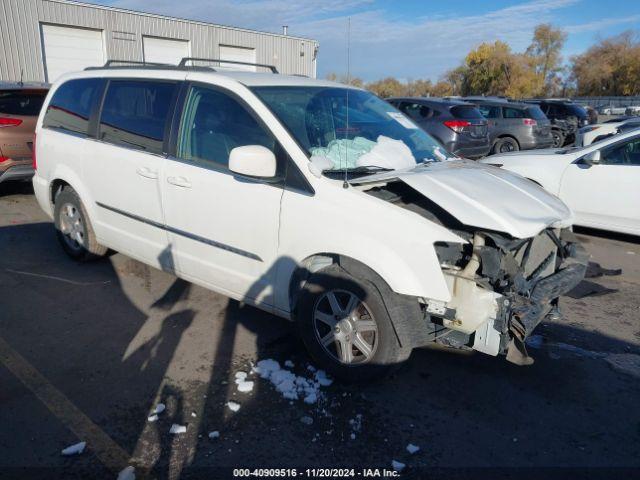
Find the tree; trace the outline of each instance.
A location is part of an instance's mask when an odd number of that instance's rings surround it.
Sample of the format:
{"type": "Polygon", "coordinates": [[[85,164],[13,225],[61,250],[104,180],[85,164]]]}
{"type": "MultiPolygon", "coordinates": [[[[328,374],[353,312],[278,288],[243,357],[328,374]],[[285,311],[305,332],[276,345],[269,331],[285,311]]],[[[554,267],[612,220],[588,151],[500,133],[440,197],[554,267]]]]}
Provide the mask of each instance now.
{"type": "Polygon", "coordinates": [[[609,95],[640,95],[640,43],[633,32],[626,32],[620,35],[602,40],[582,54],[572,57],[571,77],[575,84],[577,94],[586,96],[609,95]]]}
{"type": "Polygon", "coordinates": [[[358,77],[351,77],[350,79],[345,75],[339,75],[334,72],[327,74],[325,78],[330,81],[339,82],[339,83],[348,84],[360,88],[364,88],[364,81],[358,77]]]}
{"type": "Polygon", "coordinates": [[[407,87],[398,80],[392,77],[388,77],[381,80],[367,84],[366,88],[375,94],[382,98],[385,98],[404,95],[407,87]]]}
{"type": "Polygon", "coordinates": [[[562,71],[562,60],[561,51],[566,41],[567,35],[561,29],[555,28],[549,24],[540,24],[535,28],[532,42],[524,54],[531,58],[532,64],[536,74],[540,75],[542,82],[541,95],[549,95],[557,92],[560,86],[561,80],[558,74],[562,71]]]}

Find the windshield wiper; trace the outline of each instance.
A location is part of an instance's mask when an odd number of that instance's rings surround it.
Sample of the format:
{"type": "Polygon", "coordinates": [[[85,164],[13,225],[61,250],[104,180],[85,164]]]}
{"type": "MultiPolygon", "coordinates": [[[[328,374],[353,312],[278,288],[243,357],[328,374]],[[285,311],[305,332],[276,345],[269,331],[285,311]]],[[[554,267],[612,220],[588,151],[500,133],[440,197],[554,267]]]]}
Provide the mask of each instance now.
{"type": "MultiPolygon", "coordinates": [[[[360,166],[346,169],[349,174],[360,174],[360,175],[377,173],[384,172],[393,171],[394,169],[390,168],[377,166],[373,165],[368,165],[366,166],[360,166]]],[[[334,176],[344,175],[345,169],[325,169],[322,174],[334,176]]]]}

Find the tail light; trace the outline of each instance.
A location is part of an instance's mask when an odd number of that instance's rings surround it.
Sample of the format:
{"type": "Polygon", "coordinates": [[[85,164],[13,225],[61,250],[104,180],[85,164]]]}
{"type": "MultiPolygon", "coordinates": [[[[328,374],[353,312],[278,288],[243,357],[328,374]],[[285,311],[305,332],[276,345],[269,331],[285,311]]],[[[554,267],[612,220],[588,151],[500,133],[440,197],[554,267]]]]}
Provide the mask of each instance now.
{"type": "Polygon", "coordinates": [[[0,163],[2,163],[10,159],[8,158],[10,157],[1,156],[0,157],[0,163]]]}
{"type": "Polygon", "coordinates": [[[31,150],[32,160],[32,166],[35,172],[36,168],[37,170],[36,150],[36,134],[34,133],[33,137],[32,152],[31,150]]]}
{"type": "Polygon", "coordinates": [[[465,127],[471,126],[471,122],[464,120],[447,120],[449,121],[444,121],[443,124],[451,129],[457,133],[461,133],[465,127]]]}
{"type": "Polygon", "coordinates": [[[0,128],[8,127],[12,127],[21,125],[24,122],[20,119],[7,117],[0,117],[0,128]]]}
{"type": "Polygon", "coordinates": [[[523,124],[527,126],[535,126],[537,125],[537,121],[534,119],[528,118],[524,118],[523,120],[523,124]]]}

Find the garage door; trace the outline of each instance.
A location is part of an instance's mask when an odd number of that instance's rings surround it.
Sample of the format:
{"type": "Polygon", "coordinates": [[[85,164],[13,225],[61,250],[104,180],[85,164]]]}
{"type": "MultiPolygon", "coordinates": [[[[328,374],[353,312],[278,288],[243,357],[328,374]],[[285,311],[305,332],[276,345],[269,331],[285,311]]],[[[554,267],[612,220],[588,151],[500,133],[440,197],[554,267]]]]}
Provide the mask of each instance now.
{"type": "Polygon", "coordinates": [[[173,64],[178,64],[182,58],[190,56],[190,50],[188,41],[154,37],[145,37],[143,39],[144,60],[147,62],[173,64]]]}
{"type": "Polygon", "coordinates": [[[105,62],[102,30],[96,30],[50,25],[41,25],[42,41],[44,56],[46,78],[48,82],[53,82],[64,73],[83,70],[87,66],[102,66],[105,62]]]}
{"type": "MultiPolygon", "coordinates": [[[[223,60],[237,61],[251,63],[256,63],[256,53],[255,49],[234,46],[220,45],[220,59],[223,60]]],[[[232,68],[236,70],[253,71],[257,71],[256,66],[226,64],[221,62],[220,66],[232,68]]]]}

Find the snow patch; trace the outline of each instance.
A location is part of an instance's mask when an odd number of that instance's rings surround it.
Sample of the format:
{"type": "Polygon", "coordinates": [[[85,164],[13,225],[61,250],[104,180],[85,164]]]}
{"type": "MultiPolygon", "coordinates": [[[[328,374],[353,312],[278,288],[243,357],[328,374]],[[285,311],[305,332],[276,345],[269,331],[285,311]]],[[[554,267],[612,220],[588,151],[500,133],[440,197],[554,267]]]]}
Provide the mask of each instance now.
{"type": "Polygon", "coordinates": [[[230,401],[226,403],[226,405],[231,411],[236,412],[240,409],[240,404],[237,403],[232,401],[230,401]]]}
{"type": "Polygon", "coordinates": [[[166,408],[165,404],[161,403],[158,403],[155,408],[153,412],[153,414],[161,414],[166,408]]]}
{"type": "Polygon", "coordinates": [[[304,416],[300,418],[300,420],[301,422],[306,425],[312,425],[313,423],[313,418],[312,418],[308,416],[304,416]]]}
{"type": "Polygon", "coordinates": [[[177,434],[186,433],[187,427],[183,425],[176,424],[172,424],[172,425],[169,432],[171,434],[177,434]]]}
{"type": "Polygon", "coordinates": [[[285,399],[292,400],[298,400],[302,399],[306,404],[315,404],[321,395],[320,387],[330,385],[334,381],[327,376],[325,371],[315,369],[311,364],[306,368],[314,374],[308,378],[296,375],[292,372],[281,368],[278,361],[271,359],[265,359],[258,362],[253,369],[260,377],[271,382],[275,388],[285,399]]]}
{"type": "Polygon", "coordinates": [[[391,464],[394,471],[401,472],[406,466],[407,465],[403,463],[395,460],[392,460],[391,464]]]}
{"type": "Polygon", "coordinates": [[[158,420],[158,416],[157,414],[153,414],[153,415],[148,416],[148,422],[154,422],[158,420]]]}
{"type": "Polygon", "coordinates": [[[79,455],[79,454],[83,453],[84,450],[86,446],[86,442],[83,441],[76,444],[70,446],[66,448],[61,451],[61,454],[65,456],[79,455]]]}
{"type": "Polygon", "coordinates": [[[411,454],[413,454],[419,451],[420,449],[420,447],[411,443],[409,443],[406,448],[407,451],[411,454]]]}
{"type": "Polygon", "coordinates": [[[118,480],[135,480],[136,476],[135,475],[135,468],[132,466],[128,466],[123,469],[123,470],[119,472],[117,479],[118,480]]]}
{"type": "Polygon", "coordinates": [[[216,439],[220,437],[220,435],[219,431],[213,431],[208,434],[209,439],[216,439]]]}
{"type": "Polygon", "coordinates": [[[295,364],[290,360],[286,360],[284,363],[284,366],[288,368],[294,368],[295,364]]]}

